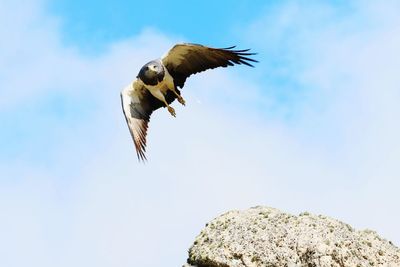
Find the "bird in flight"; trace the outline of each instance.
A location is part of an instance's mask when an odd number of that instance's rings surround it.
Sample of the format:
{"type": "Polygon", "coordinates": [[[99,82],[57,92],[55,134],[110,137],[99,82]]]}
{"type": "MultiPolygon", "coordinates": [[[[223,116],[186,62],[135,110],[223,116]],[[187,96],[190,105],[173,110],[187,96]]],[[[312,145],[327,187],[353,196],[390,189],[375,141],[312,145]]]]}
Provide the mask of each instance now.
{"type": "Polygon", "coordinates": [[[166,107],[172,116],[176,116],[175,110],[170,105],[176,98],[180,104],[185,105],[185,101],[182,96],[178,88],[182,89],[186,80],[191,75],[213,68],[232,66],[236,64],[242,64],[253,67],[252,62],[258,62],[248,56],[256,55],[249,52],[249,49],[241,50],[234,50],[235,46],[224,48],[213,48],[197,44],[184,43],[173,46],[162,58],[150,61],[141,68],[135,80],[129,85],[124,88],[121,93],[121,98],[123,111],[131,135],[133,139],[139,161],[146,160],[146,137],[148,125],[152,112],[161,107],[166,107]]]}

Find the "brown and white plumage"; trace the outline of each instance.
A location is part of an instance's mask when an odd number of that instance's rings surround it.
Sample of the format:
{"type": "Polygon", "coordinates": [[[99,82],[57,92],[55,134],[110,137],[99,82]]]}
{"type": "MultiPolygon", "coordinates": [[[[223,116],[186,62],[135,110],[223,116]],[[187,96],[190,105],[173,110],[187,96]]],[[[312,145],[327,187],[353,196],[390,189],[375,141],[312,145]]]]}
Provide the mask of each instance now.
{"type": "Polygon", "coordinates": [[[177,44],[161,59],[163,64],[166,66],[169,72],[174,78],[175,85],[183,88],[186,79],[191,75],[210,69],[221,67],[233,66],[235,64],[244,64],[253,67],[249,62],[257,62],[257,61],[248,57],[249,56],[254,55],[254,53],[248,53],[249,49],[241,50],[233,50],[234,46],[226,48],[218,49],[195,44],[177,44]]]}
{"type": "Polygon", "coordinates": [[[244,64],[248,66],[252,66],[250,62],[258,62],[248,57],[255,53],[248,53],[249,49],[243,50],[234,50],[233,47],[218,49],[195,44],[177,44],[163,57],[157,60],[151,61],[142,67],[136,79],[129,86],[125,87],[121,93],[122,108],[132,137],[134,142],[137,154],[139,160],[145,160],[146,142],[146,136],[149,122],[152,112],[161,107],[167,107],[171,115],[175,116],[175,112],[173,108],[168,105],[176,99],[183,105],[185,104],[178,88],[183,88],[185,81],[190,75],[210,69],[231,66],[235,64],[244,64]]]}

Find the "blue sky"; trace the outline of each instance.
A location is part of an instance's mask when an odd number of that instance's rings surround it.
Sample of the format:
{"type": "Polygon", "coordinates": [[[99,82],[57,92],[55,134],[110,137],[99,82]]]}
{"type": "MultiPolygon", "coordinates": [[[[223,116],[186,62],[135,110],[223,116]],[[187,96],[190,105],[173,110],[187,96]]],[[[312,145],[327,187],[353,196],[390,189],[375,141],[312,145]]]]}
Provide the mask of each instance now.
{"type": "Polygon", "coordinates": [[[400,142],[399,107],[400,32],[399,5],[396,1],[328,1],[251,1],[199,1],[184,5],[177,1],[167,5],[160,1],[134,3],[130,1],[58,1],[30,0],[21,5],[9,0],[0,0],[0,146],[0,208],[3,217],[0,221],[0,266],[159,266],[184,264],[189,246],[206,222],[228,209],[242,209],[257,205],[267,205],[295,214],[306,210],[331,216],[344,221],[359,229],[370,228],[396,244],[400,244],[398,204],[400,142]],[[182,91],[188,106],[174,105],[178,114],[175,120],[163,109],[153,114],[148,135],[148,164],[139,164],[120,108],[119,91],[134,78],[142,64],[161,55],[180,40],[222,47],[234,44],[258,52],[256,68],[238,67],[211,71],[190,78],[182,91]]]}
{"type": "Polygon", "coordinates": [[[47,4],[50,12],[63,18],[62,27],[64,41],[77,45],[90,51],[103,48],[108,43],[127,38],[140,33],[145,28],[153,28],[169,35],[196,41],[200,43],[209,43],[218,46],[224,46],[228,43],[232,42],[232,38],[237,37],[235,31],[243,25],[249,23],[269,8],[275,5],[278,1],[270,1],[266,6],[264,1],[256,0],[250,4],[246,1],[236,1],[232,2],[222,1],[193,1],[184,4],[179,1],[154,1],[150,3],[145,1],[86,1],[82,3],[75,1],[58,1],[47,4]]]}

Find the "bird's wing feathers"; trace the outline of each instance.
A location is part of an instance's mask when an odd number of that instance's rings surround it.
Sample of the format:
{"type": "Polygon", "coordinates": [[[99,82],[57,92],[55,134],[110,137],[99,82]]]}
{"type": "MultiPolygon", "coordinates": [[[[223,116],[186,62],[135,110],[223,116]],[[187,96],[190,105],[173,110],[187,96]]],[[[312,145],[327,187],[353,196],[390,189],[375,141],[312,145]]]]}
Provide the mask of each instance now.
{"type": "Polygon", "coordinates": [[[155,108],[151,105],[151,101],[149,101],[150,96],[149,96],[148,92],[141,83],[136,80],[129,86],[125,88],[121,93],[121,98],[122,106],[126,121],[128,125],[137,153],[138,159],[142,160],[146,159],[145,153],[146,147],[146,137],[148,125],[150,118],[150,116],[155,108]]]}
{"type": "Polygon", "coordinates": [[[244,64],[250,66],[252,66],[250,62],[257,62],[257,61],[248,57],[249,56],[254,55],[254,53],[248,53],[249,49],[243,50],[234,50],[234,46],[226,48],[212,48],[195,44],[177,44],[161,59],[163,64],[174,79],[175,86],[183,87],[186,80],[190,75],[210,69],[221,67],[231,66],[235,64],[244,64]]]}

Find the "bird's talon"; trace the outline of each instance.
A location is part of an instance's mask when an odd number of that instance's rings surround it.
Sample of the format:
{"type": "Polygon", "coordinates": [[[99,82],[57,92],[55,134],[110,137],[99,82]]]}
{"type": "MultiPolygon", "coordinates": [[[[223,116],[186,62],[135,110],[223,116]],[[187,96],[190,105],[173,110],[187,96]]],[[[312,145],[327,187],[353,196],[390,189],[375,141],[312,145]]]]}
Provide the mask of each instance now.
{"type": "Polygon", "coordinates": [[[178,102],[182,104],[184,107],[185,105],[185,100],[181,97],[179,97],[178,100],[178,102]]]}
{"type": "Polygon", "coordinates": [[[169,106],[168,109],[169,113],[174,117],[176,117],[176,113],[174,109],[173,108],[169,106]]]}

